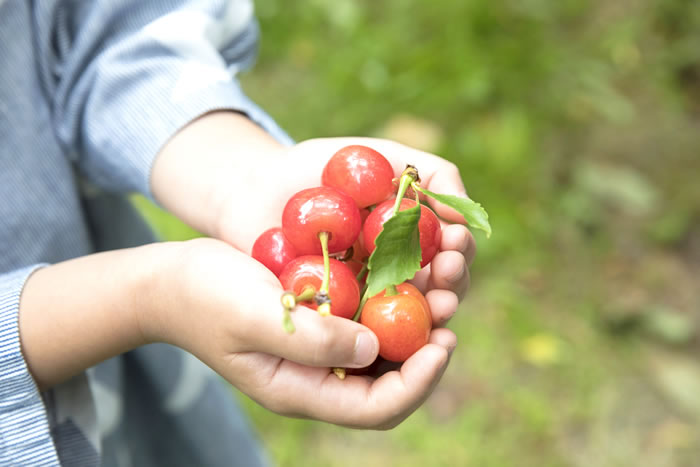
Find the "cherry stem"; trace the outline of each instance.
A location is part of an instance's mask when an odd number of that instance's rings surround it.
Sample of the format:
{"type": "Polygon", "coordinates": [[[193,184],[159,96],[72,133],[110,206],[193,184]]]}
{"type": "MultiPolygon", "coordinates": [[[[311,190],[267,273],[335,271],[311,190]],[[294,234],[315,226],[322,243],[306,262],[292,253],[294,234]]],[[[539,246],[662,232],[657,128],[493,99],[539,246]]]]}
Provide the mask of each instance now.
{"type": "Polygon", "coordinates": [[[394,205],[393,210],[392,216],[397,214],[400,209],[401,202],[409,186],[418,181],[419,179],[418,173],[416,168],[408,164],[406,168],[403,172],[400,179],[396,200],[394,205]]]}
{"type": "Polygon", "coordinates": [[[283,328],[288,334],[292,334],[294,333],[296,329],[294,324],[291,318],[291,314],[289,310],[290,309],[285,308],[284,310],[283,321],[283,328]]]}
{"type": "Polygon", "coordinates": [[[311,301],[314,297],[316,293],[316,291],[314,287],[310,285],[305,285],[301,292],[296,298],[297,304],[298,302],[307,301],[311,301]]]}
{"type": "Polygon", "coordinates": [[[364,306],[369,298],[368,293],[368,288],[365,284],[364,292],[356,312],[353,316],[352,320],[358,323],[361,316],[361,313],[364,306]]]}
{"type": "Polygon", "coordinates": [[[327,231],[323,231],[318,234],[322,249],[324,265],[324,274],[322,283],[319,292],[327,294],[329,286],[330,278],[330,259],[328,251],[328,241],[329,235],[327,231]]]}
{"type": "MultiPolygon", "coordinates": [[[[417,169],[411,165],[407,165],[406,169],[402,173],[399,183],[396,200],[393,208],[392,217],[396,215],[400,210],[401,202],[409,186],[420,181],[420,178],[417,169]]],[[[368,299],[370,298],[367,293],[369,289],[366,284],[360,303],[356,312],[352,319],[357,322],[361,316],[362,310],[368,299]]],[[[398,294],[395,285],[391,285],[386,288],[385,294],[390,296],[398,294]]],[[[358,280],[368,267],[367,263],[358,276],[358,280]]],[[[416,192],[416,202],[419,202],[417,190],[416,192]]]]}
{"type": "Polygon", "coordinates": [[[359,281],[367,274],[368,270],[367,264],[365,263],[364,263],[361,269],[355,278],[359,281]]]}
{"type": "MultiPolygon", "coordinates": [[[[318,234],[322,249],[324,266],[324,274],[321,286],[319,292],[319,296],[330,298],[328,292],[329,292],[330,276],[330,260],[328,248],[329,233],[327,231],[323,231],[318,234]]],[[[330,301],[319,304],[317,311],[323,316],[327,316],[331,314],[331,306],[330,301]]]]}
{"type": "Polygon", "coordinates": [[[283,327],[287,333],[291,334],[295,332],[295,327],[291,319],[291,312],[299,302],[308,301],[312,300],[316,294],[315,287],[308,285],[302,289],[301,293],[297,295],[290,291],[284,292],[281,297],[281,304],[282,302],[284,312],[283,317],[283,327]]]}
{"type": "Polygon", "coordinates": [[[398,293],[397,289],[395,285],[388,285],[385,290],[385,296],[391,296],[398,295],[398,293]]]}

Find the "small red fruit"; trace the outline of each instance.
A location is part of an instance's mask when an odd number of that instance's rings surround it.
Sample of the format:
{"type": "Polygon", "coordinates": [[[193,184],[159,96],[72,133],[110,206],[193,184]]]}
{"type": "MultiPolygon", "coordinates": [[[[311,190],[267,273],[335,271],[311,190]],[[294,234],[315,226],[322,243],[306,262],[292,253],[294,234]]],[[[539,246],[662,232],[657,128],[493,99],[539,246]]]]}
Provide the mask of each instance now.
{"type": "MultiPolygon", "coordinates": [[[[396,288],[398,294],[409,295],[415,298],[420,302],[427,314],[428,319],[432,322],[432,316],[431,312],[430,307],[425,297],[415,286],[408,282],[404,282],[404,283],[397,285],[396,288]]],[[[384,297],[386,292],[385,290],[374,296],[375,297],[384,297]]]]}
{"type": "Polygon", "coordinates": [[[322,251],[321,245],[318,235],[322,232],[329,232],[328,246],[329,253],[335,253],[348,249],[357,239],[361,230],[361,217],[359,209],[353,200],[347,195],[339,190],[329,187],[317,187],[300,191],[291,197],[284,208],[282,219],[282,228],[285,235],[296,248],[299,255],[320,255],[322,251]]]}
{"type": "Polygon", "coordinates": [[[285,237],[280,226],[266,230],[256,240],[252,249],[252,257],[260,262],[278,277],[286,264],[297,256],[296,250],[289,240],[285,237]]]}
{"type": "MultiPolygon", "coordinates": [[[[346,265],[340,261],[330,258],[330,275],[328,295],[331,300],[331,314],[349,319],[353,317],[359,305],[360,297],[359,286],[354,274],[346,265]]],[[[310,255],[296,257],[286,265],[279,277],[283,288],[299,295],[305,287],[310,286],[319,291],[324,275],[323,257],[310,255]]],[[[305,302],[304,306],[314,309],[318,308],[315,302],[305,302]]]]}
{"type": "Polygon", "coordinates": [[[432,325],[430,311],[424,298],[420,300],[414,293],[421,294],[416,290],[410,292],[406,290],[396,295],[386,296],[382,293],[369,299],[364,306],[361,313],[360,322],[374,332],[380,343],[379,355],[385,359],[394,362],[402,362],[406,360],[428,342],[432,325]]]}
{"type": "MultiPolygon", "coordinates": [[[[441,227],[438,219],[434,212],[425,206],[421,205],[421,216],[418,225],[422,255],[420,267],[424,267],[430,262],[439,249],[441,238],[441,227]]],[[[375,240],[377,236],[381,231],[385,222],[392,217],[395,200],[387,200],[376,207],[370,214],[365,221],[362,233],[365,247],[370,254],[375,250],[375,240]]],[[[407,198],[401,200],[400,211],[416,206],[415,201],[407,198]]]]}
{"type": "Polygon", "coordinates": [[[336,188],[342,190],[355,200],[358,206],[362,208],[379,203],[391,195],[394,191],[393,181],[394,173],[392,166],[382,154],[368,147],[360,145],[351,145],[341,149],[334,154],[324,168],[322,175],[322,185],[336,188]]]}

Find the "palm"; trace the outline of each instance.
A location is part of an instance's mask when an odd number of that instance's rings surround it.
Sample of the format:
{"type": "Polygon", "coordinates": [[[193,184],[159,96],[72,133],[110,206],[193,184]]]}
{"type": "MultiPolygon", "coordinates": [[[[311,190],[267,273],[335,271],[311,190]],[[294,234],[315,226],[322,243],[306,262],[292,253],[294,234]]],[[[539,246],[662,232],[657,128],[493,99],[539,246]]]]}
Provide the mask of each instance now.
{"type": "MultiPolygon", "coordinates": [[[[377,429],[386,429],[395,426],[412,413],[430,394],[446,367],[447,354],[441,345],[432,344],[425,347],[404,363],[400,370],[389,371],[376,378],[349,375],[342,381],[329,371],[329,367],[316,367],[304,365],[272,355],[258,352],[234,353],[224,358],[224,370],[219,372],[242,391],[268,409],[287,416],[320,418],[332,423],[353,427],[367,427],[377,429]]],[[[451,338],[444,335],[433,337],[437,341],[451,338]]],[[[450,331],[437,329],[437,333],[450,331]]]]}
{"type": "Polygon", "coordinates": [[[353,321],[332,316],[323,318],[313,310],[300,306],[292,313],[297,329],[292,335],[282,329],[279,297],[282,290],[272,274],[254,260],[221,242],[210,239],[198,239],[190,242],[179,275],[184,285],[177,290],[186,290],[187,302],[180,304],[185,313],[171,316],[170,334],[165,340],[190,351],[238,388],[269,409],[285,415],[309,417],[347,426],[375,428],[388,428],[397,424],[415,410],[428,396],[444,371],[449,357],[448,353],[456,344],[454,333],[446,329],[433,329],[429,343],[407,360],[398,371],[391,371],[376,379],[349,375],[343,382],[328,370],[330,366],[352,366],[358,333],[366,333],[367,329],[353,321]]]}

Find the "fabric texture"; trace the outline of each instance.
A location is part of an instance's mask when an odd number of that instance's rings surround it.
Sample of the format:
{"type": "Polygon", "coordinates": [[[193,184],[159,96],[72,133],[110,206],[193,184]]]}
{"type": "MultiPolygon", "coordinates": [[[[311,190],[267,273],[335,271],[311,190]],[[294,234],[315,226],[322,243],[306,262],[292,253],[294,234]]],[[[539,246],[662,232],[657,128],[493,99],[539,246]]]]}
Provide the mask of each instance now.
{"type": "Polygon", "coordinates": [[[167,345],[149,345],[108,361],[40,395],[22,358],[17,321],[21,290],[27,278],[37,267],[104,250],[133,246],[153,241],[154,237],[126,199],[134,191],[152,198],[149,185],[150,172],[156,153],[177,130],[193,119],[212,110],[229,109],[244,113],[283,143],[292,142],[273,120],[244,95],[234,75],[253,62],[259,33],[250,0],[164,0],[28,1],[0,0],[0,219],[0,465],[90,465],[121,466],[264,465],[268,462],[229,390],[207,367],[190,355],[167,345]]]}

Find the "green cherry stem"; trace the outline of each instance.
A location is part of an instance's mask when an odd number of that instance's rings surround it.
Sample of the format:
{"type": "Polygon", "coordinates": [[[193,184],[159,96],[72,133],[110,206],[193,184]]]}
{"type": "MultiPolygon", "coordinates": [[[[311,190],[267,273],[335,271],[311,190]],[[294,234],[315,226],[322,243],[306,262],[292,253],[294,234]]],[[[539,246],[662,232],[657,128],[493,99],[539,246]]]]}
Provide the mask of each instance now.
{"type": "MultiPolygon", "coordinates": [[[[401,202],[406,192],[411,185],[420,181],[420,178],[417,169],[411,165],[407,165],[400,178],[395,203],[393,208],[392,217],[396,215],[400,210],[401,202]]],[[[366,286],[356,313],[352,319],[355,321],[359,321],[363,307],[369,298],[370,298],[367,293],[368,289],[366,286]]],[[[385,294],[389,296],[398,294],[395,285],[391,285],[386,288],[385,294]]]]}
{"type": "Polygon", "coordinates": [[[294,333],[296,329],[294,324],[291,318],[291,314],[289,310],[286,307],[284,310],[282,325],[283,323],[283,328],[288,334],[292,334],[294,333]]]}
{"type": "Polygon", "coordinates": [[[320,303],[317,309],[321,316],[327,316],[331,314],[331,304],[328,295],[330,280],[330,258],[328,248],[329,232],[323,231],[318,233],[318,236],[321,243],[324,266],[324,274],[321,286],[319,291],[319,295],[322,303],[320,303]]]}
{"type": "Polygon", "coordinates": [[[317,292],[313,286],[309,285],[304,287],[299,295],[297,295],[290,291],[284,292],[281,297],[281,302],[283,306],[283,327],[286,332],[290,334],[295,333],[295,327],[291,319],[291,312],[299,302],[308,301],[312,300],[317,292]]]}
{"type": "Polygon", "coordinates": [[[399,183],[396,200],[393,209],[393,215],[395,215],[399,212],[400,208],[401,202],[409,186],[410,186],[418,180],[419,180],[418,173],[415,167],[408,165],[402,174],[399,183]]]}
{"type": "Polygon", "coordinates": [[[324,263],[324,275],[322,283],[319,292],[322,293],[328,293],[329,284],[330,280],[330,259],[328,251],[328,243],[329,235],[327,231],[323,231],[318,234],[321,244],[324,263]]]}
{"type": "Polygon", "coordinates": [[[363,265],[361,269],[357,275],[356,278],[358,281],[361,281],[363,277],[367,274],[368,270],[367,264],[365,263],[363,263],[363,265]]]}
{"type": "Polygon", "coordinates": [[[362,296],[356,312],[353,316],[352,320],[358,323],[361,315],[361,312],[365,304],[369,298],[368,293],[368,288],[365,286],[364,292],[362,296]]]}

